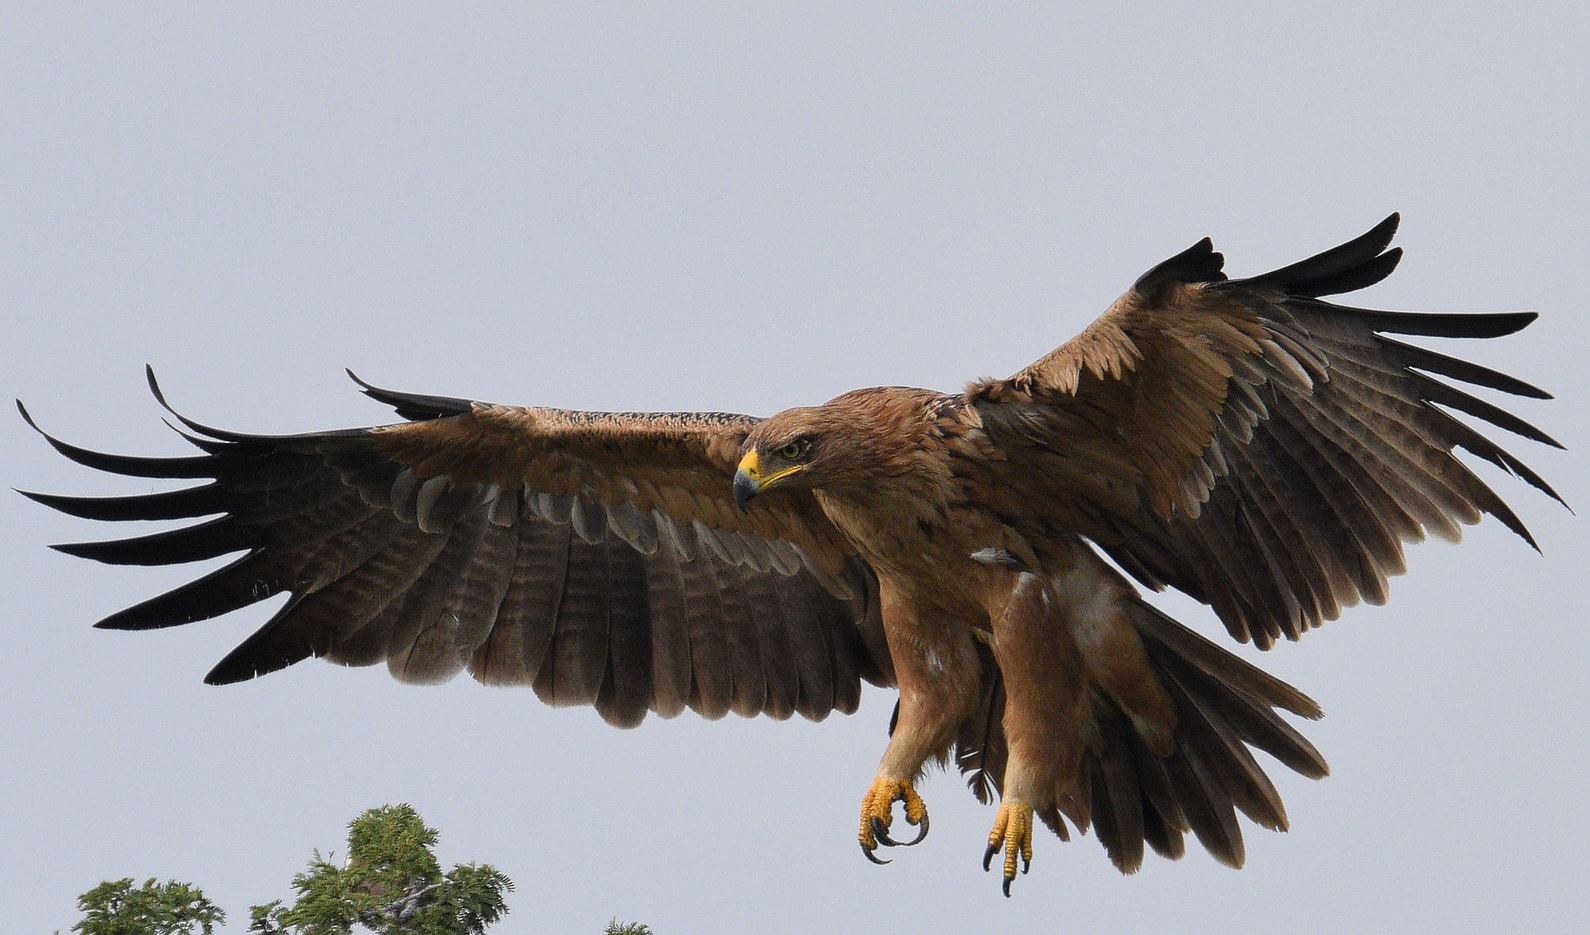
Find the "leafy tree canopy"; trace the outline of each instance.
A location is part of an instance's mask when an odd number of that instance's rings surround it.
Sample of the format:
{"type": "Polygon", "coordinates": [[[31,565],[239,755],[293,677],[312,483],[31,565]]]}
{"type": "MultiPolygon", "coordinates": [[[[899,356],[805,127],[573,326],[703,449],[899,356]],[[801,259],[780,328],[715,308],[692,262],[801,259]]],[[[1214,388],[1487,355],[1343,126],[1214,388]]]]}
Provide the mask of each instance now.
{"type": "MultiPolygon", "coordinates": [[[[511,879],[489,864],[459,864],[444,873],[433,851],[439,837],[410,805],[402,804],[366,810],[349,825],[346,857],[339,863],[316,850],[307,869],[291,881],[296,897],[289,905],[280,900],[251,907],[249,931],[255,935],[351,935],[355,930],[383,935],[479,935],[507,914],[505,895],[513,890],[511,879]]],[[[79,897],[78,906],[85,916],[71,930],[82,935],[214,935],[214,928],[226,915],[191,884],[169,881],[162,884],[151,878],[138,888],[127,878],[103,883],[79,897]]],[[[647,925],[611,921],[604,935],[654,935],[647,925]]]]}
{"type": "Polygon", "coordinates": [[[478,935],[508,912],[504,896],[514,888],[508,877],[490,865],[461,864],[444,873],[434,854],[438,836],[409,804],[368,809],[349,825],[347,858],[339,865],[316,851],[307,869],[292,880],[298,898],[289,906],[277,901],[252,908],[249,932],[261,935],[344,935],[359,926],[384,935],[478,935]]]}
{"type": "Polygon", "coordinates": [[[151,877],[140,887],[134,887],[132,877],[103,882],[79,897],[78,908],[85,915],[71,930],[85,935],[213,935],[215,925],[225,921],[225,913],[209,901],[200,890],[186,883],[171,881],[161,884],[151,877]]]}

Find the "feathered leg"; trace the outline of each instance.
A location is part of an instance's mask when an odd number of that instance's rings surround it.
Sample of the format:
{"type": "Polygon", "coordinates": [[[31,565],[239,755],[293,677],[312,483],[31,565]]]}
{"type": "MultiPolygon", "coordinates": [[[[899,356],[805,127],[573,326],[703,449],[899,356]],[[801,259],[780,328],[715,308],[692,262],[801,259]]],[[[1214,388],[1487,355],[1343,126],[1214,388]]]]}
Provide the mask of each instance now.
{"type": "Polygon", "coordinates": [[[876,847],[918,843],[928,830],[926,806],[912,785],[930,757],[946,757],[962,721],[971,715],[981,696],[982,668],[969,627],[922,609],[886,579],[879,580],[884,627],[900,692],[897,718],[875,778],[863,800],[858,839],[864,854],[874,863],[888,863],[875,855],[876,847]],[[915,839],[897,843],[887,834],[892,822],[892,805],[897,801],[904,803],[906,822],[920,829],[915,839]]]}
{"type": "Polygon", "coordinates": [[[995,653],[1004,678],[1006,695],[1003,725],[1009,749],[999,809],[983,863],[988,870],[994,856],[1003,850],[1003,891],[1008,897],[1020,857],[1025,872],[1031,861],[1034,812],[1058,828],[1057,808],[1071,814],[1082,796],[1078,784],[1086,735],[1091,719],[1085,664],[1069,629],[1056,625],[1056,598],[1047,582],[1035,574],[1013,572],[1011,586],[994,589],[989,608],[995,653]]]}

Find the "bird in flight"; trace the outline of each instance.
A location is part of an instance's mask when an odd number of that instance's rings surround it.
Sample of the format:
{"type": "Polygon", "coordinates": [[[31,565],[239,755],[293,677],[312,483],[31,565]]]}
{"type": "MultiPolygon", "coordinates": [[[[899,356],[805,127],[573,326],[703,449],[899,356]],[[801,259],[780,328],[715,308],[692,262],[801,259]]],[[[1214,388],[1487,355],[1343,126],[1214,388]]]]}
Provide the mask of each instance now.
{"type": "Polygon", "coordinates": [[[1326,775],[1326,761],[1280,712],[1317,719],[1316,702],[1155,609],[1137,590],[1175,588],[1211,606],[1233,638],[1262,647],[1299,636],[1361,600],[1382,603],[1408,543],[1429,534],[1452,540],[1487,513],[1535,547],[1521,519],[1454,454],[1460,448],[1561,499],[1538,475],[1458,415],[1556,446],[1536,427],[1440,378],[1539,399],[1549,395],[1521,380],[1389,335],[1490,338],[1521,330],[1535,314],[1424,314],[1357,309],[1322,300],[1380,282],[1398,263],[1395,214],[1359,238],[1290,266],[1246,279],[1228,279],[1208,238],[1151,269],[1084,332],[1009,378],[981,380],[956,393],[897,387],[868,388],[766,418],[724,413],[613,413],[502,405],[359,386],[406,421],[368,428],[269,437],[214,429],[173,413],[198,455],[162,459],[103,454],[44,436],[67,459],[120,476],[203,481],[167,492],[107,498],[25,494],[68,514],[99,520],[207,519],[170,532],[56,548],[111,564],[164,565],[242,554],[215,572],[101,620],[99,627],[148,630],[212,618],[286,591],[287,602],[206,676],[215,685],[250,679],[316,655],[348,666],[383,663],[404,682],[440,682],[465,669],[485,684],[525,684],[550,705],[593,705],[608,722],[628,727],[655,713],[820,718],[857,709],[861,681],[900,689],[887,744],[858,816],[863,854],[923,840],[929,817],[916,785],[930,760],[957,765],[980,800],[999,802],[983,865],[1000,860],[1004,892],[1031,863],[1035,819],[1061,838],[1091,828],[1122,872],[1138,869],[1146,849],[1177,859],[1189,831],[1220,862],[1239,867],[1245,857],[1237,813],[1268,829],[1286,828],[1285,808],[1250,747],[1311,778],[1326,775]],[[896,802],[915,838],[896,835],[896,802]]]}

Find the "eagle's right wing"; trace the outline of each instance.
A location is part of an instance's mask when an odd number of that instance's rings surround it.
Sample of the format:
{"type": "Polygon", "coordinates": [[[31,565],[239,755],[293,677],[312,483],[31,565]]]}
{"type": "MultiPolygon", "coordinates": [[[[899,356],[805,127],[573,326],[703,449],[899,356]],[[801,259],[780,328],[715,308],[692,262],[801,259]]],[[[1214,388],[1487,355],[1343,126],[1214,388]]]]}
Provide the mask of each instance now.
{"type": "Polygon", "coordinates": [[[846,549],[809,494],[787,492],[758,501],[742,514],[729,490],[740,443],[757,419],[722,413],[599,413],[503,406],[363,388],[411,421],[388,426],[288,436],[245,435],[209,428],[179,416],[202,455],[178,458],[136,458],[91,452],[45,436],[62,455],[90,467],[133,477],[210,479],[198,487],[130,497],[86,498],[30,493],[28,497],[72,515],[104,520],[216,519],[133,539],[59,546],[63,552],[115,564],[176,564],[243,552],[235,561],[189,584],[108,617],[99,626],[143,630],[207,619],[287,591],[289,602],[206,676],[212,684],[244,680],[316,655],[351,666],[385,662],[399,680],[442,681],[465,667],[483,683],[527,683],[550,705],[593,704],[612,724],[636,725],[649,709],[670,717],[688,706],[706,716],[800,713],[814,719],[857,707],[861,680],[892,682],[872,570],[846,549]]]}

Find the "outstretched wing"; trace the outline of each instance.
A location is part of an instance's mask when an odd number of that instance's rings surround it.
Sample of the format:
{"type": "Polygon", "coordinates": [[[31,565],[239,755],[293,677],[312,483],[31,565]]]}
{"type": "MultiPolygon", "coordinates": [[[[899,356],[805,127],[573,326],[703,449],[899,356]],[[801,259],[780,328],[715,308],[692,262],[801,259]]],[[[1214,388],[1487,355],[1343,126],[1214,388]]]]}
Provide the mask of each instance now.
{"type": "Polygon", "coordinates": [[[1460,448],[1500,466],[1560,501],[1556,492],[1524,464],[1446,410],[1456,410],[1549,446],[1559,444],[1526,422],[1431,375],[1438,375],[1522,396],[1550,398],[1544,391],[1490,369],[1386,337],[1387,333],[1463,338],[1497,337],[1522,329],[1535,314],[1413,314],[1342,307],[1319,298],[1363,288],[1389,276],[1402,251],[1387,248],[1399,220],[1395,214],[1361,237],[1304,261],[1253,278],[1228,281],[1208,239],[1156,267],[1081,334],[1009,379],[976,383],[966,393],[1006,460],[991,464],[1008,515],[1024,517],[1034,536],[1081,532],[1151,588],[1174,586],[1213,606],[1235,638],[1267,647],[1282,635],[1292,639],[1359,600],[1384,601],[1387,576],[1403,571],[1403,544],[1429,533],[1452,540],[1484,514],[1494,515],[1533,546],[1535,542],[1513,511],[1453,454],[1460,448]]]}
{"type": "Polygon", "coordinates": [[[396,407],[406,424],[289,436],[244,435],[206,427],[179,416],[202,455],[178,458],[135,458],[91,452],[45,436],[62,455],[90,467],[134,477],[211,479],[199,487],[131,497],[83,498],[27,493],[36,501],[77,516],[105,520],[163,520],[219,516],[184,528],[131,539],[58,546],[64,552],[115,564],[173,564],[245,553],[212,574],[104,619],[102,628],[145,629],[201,621],[288,591],[288,603],[206,676],[211,684],[244,680],[316,655],[351,666],[385,661],[396,678],[423,683],[446,679],[465,667],[483,683],[527,683],[551,705],[593,704],[610,723],[634,725],[651,709],[669,717],[688,706],[705,715],[823,716],[856,709],[862,679],[885,685],[892,680],[872,570],[848,552],[809,495],[789,492],[759,500],[742,514],[729,495],[738,446],[756,418],[720,413],[597,413],[491,405],[457,399],[399,394],[362,384],[367,395],[396,407]]]}

